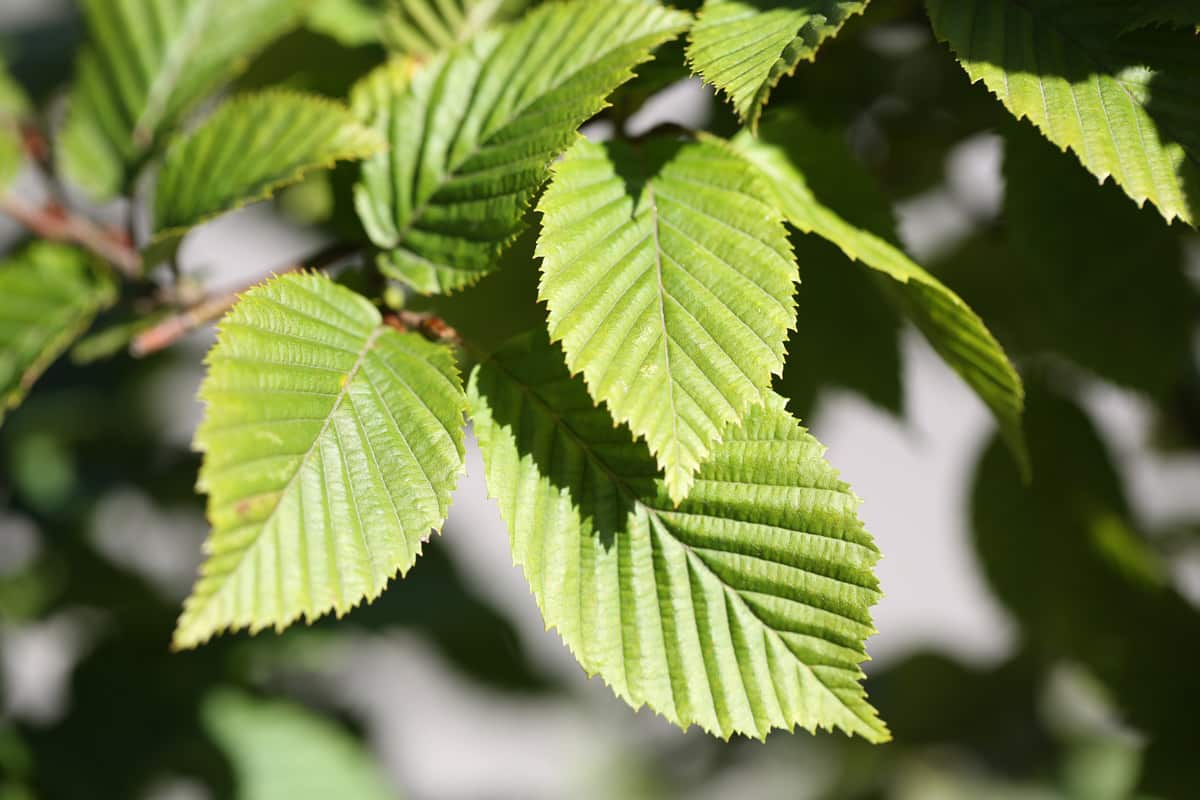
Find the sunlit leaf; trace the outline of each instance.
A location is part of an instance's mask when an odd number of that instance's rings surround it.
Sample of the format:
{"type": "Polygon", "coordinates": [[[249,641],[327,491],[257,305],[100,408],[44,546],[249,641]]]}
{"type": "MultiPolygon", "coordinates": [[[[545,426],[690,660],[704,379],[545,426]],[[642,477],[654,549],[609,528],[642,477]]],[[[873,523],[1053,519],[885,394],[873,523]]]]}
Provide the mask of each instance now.
{"type": "Polygon", "coordinates": [[[695,473],[729,424],[739,422],[782,368],[787,331],[794,326],[796,268],[779,211],[762,200],[765,190],[752,166],[716,139],[690,143],[661,139],[638,144],[594,144],[581,139],[554,168],[554,177],[539,206],[544,219],[537,252],[542,259],[541,297],[548,304],[550,338],[562,342],[571,372],[582,372],[593,399],[608,404],[614,418],[645,439],[664,471],[672,499],[685,498],[695,473]]]}
{"type": "Polygon", "coordinates": [[[878,743],[889,738],[861,687],[864,641],[873,631],[869,611],[880,595],[872,569],[880,554],[856,515],[858,499],[823,458],[823,447],[784,410],[782,398],[772,395],[729,432],[703,467],[687,500],[675,506],[646,447],[590,400],[581,378],[570,378],[561,351],[540,332],[514,340],[473,371],[469,391],[474,425],[483,453],[488,487],[509,527],[514,558],[523,568],[548,625],[556,627],[587,673],[598,674],[635,708],[645,704],[682,728],[694,724],[725,738],[736,732],[761,738],[774,728],[837,728],[878,743]]]}
{"type": "Polygon", "coordinates": [[[206,547],[208,557],[175,632],[175,647],[193,647],[224,629],[282,627],[302,616],[310,620],[333,609],[340,615],[361,601],[375,598],[393,575],[411,568],[424,542],[445,520],[450,496],[463,465],[463,416],[465,401],[452,352],[413,333],[400,333],[382,322],[379,312],[363,298],[322,276],[291,274],[248,291],[224,320],[200,395],[208,408],[194,443],[204,455],[198,486],[209,495],[208,513],[213,529],[206,547]]]}
{"type": "Polygon", "coordinates": [[[372,90],[355,93],[354,107],[389,137],[390,150],[366,162],[355,196],[358,213],[374,244],[381,249],[378,265],[387,274],[425,293],[452,291],[470,285],[492,269],[499,255],[523,228],[527,206],[547,177],[549,163],[574,142],[578,126],[605,106],[607,94],[631,77],[633,67],[649,58],[653,48],[681,32],[689,17],[656,4],[623,0],[601,3],[576,0],[539,7],[507,31],[482,34],[461,48],[433,60],[409,81],[403,70],[391,64],[366,80],[372,90]]]}

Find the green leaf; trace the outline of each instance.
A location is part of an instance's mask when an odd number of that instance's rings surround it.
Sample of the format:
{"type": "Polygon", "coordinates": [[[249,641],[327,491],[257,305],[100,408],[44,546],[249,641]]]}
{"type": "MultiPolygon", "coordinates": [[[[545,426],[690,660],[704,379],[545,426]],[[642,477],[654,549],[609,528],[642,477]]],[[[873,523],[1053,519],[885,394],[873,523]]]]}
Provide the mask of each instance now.
{"type": "Polygon", "coordinates": [[[174,141],[169,147],[156,187],[154,207],[154,236],[148,248],[147,262],[171,255],[187,230],[220,214],[271,196],[278,188],[298,182],[310,171],[331,167],[336,161],[366,158],[385,147],[379,134],[359,123],[347,107],[322,98],[283,91],[270,91],[242,96],[224,104],[195,131],[174,141]]]}
{"type": "Polygon", "coordinates": [[[2,58],[0,58],[0,191],[3,191],[16,175],[24,158],[24,148],[20,125],[21,121],[30,113],[31,107],[23,89],[8,73],[2,58]]]}
{"type": "Polygon", "coordinates": [[[96,314],[115,300],[116,290],[111,281],[93,267],[88,257],[78,250],[41,241],[0,263],[0,423],[8,410],[18,405],[38,378],[90,325],[96,314]]]}
{"type": "Polygon", "coordinates": [[[739,422],[783,367],[786,332],[794,326],[797,271],[779,212],[761,199],[765,193],[752,166],[717,139],[690,143],[659,139],[636,145],[622,143],[594,144],[581,139],[553,169],[554,177],[540,204],[544,222],[536,253],[543,259],[540,297],[548,304],[550,338],[562,342],[571,372],[582,372],[594,400],[607,403],[615,419],[645,439],[662,468],[673,500],[685,498],[696,472],[728,425],[739,422]]]}
{"type": "Polygon", "coordinates": [[[394,800],[397,796],[379,767],[363,744],[333,722],[292,704],[273,700],[262,700],[230,690],[219,690],[207,696],[202,707],[202,717],[205,728],[230,760],[236,782],[238,800],[326,800],[337,796],[357,800],[394,800]]]}
{"type": "Polygon", "coordinates": [[[888,739],[887,729],[866,701],[859,664],[866,659],[864,640],[873,633],[869,610],[880,595],[872,569],[880,554],[856,515],[858,499],[823,458],[823,447],[783,409],[783,399],[772,395],[733,429],[704,466],[687,501],[675,507],[648,451],[601,407],[593,405],[580,378],[570,378],[561,353],[540,333],[515,340],[473,371],[469,391],[474,426],[483,453],[488,487],[509,527],[514,558],[523,568],[548,625],[555,627],[588,674],[598,674],[635,708],[645,704],[682,728],[694,724],[725,738],[736,732],[761,738],[774,728],[839,728],[877,743],[888,739]]]}
{"type": "Polygon", "coordinates": [[[250,55],[296,24],[307,0],[238,0],[232,4],[215,0],[81,0],[90,36],[77,61],[76,81],[69,98],[67,119],[58,147],[61,168],[65,174],[100,201],[115,196],[127,188],[137,169],[186,113],[244,67],[250,55]]]}
{"type": "Polygon", "coordinates": [[[1060,149],[1070,149],[1101,182],[1111,176],[1139,206],[1149,199],[1168,222],[1177,217],[1195,226],[1200,208],[1200,49],[1191,30],[1156,27],[1122,34],[1130,19],[1127,14],[1097,13],[1092,0],[1061,0],[1033,5],[1016,0],[926,0],[936,35],[951,46],[973,82],[981,80],[1018,119],[1027,118],[1060,149]]]}
{"type": "Polygon", "coordinates": [[[577,127],[605,106],[605,96],[632,76],[632,68],[649,58],[652,48],[676,35],[687,23],[689,16],[654,4],[624,0],[600,3],[579,0],[540,7],[507,31],[482,34],[463,47],[430,63],[408,83],[402,70],[392,65],[367,80],[373,91],[356,92],[354,107],[388,136],[391,149],[367,162],[355,193],[356,209],[373,243],[383,250],[378,259],[381,270],[425,293],[444,292],[468,286],[492,269],[499,255],[524,227],[526,207],[546,179],[549,163],[575,141],[577,127]],[[377,91],[391,77],[391,92],[377,91]]]}
{"type": "Polygon", "coordinates": [[[292,274],[248,291],[223,322],[199,396],[208,405],[194,445],[205,454],[197,487],[209,494],[208,513],[213,530],[205,550],[210,554],[174,633],[177,648],[196,646],[223,629],[283,627],[303,615],[308,621],[332,609],[341,615],[362,600],[376,598],[392,575],[411,567],[432,530],[441,527],[462,461],[464,396],[451,350],[414,334],[392,330],[365,299],[321,276],[292,274]]]}
{"type": "Polygon", "coordinates": [[[895,283],[895,297],[904,312],[921,331],[937,353],[967,382],[993,413],[1006,440],[1020,463],[1026,464],[1024,436],[1021,427],[1024,394],[1021,379],[998,342],[975,313],[956,294],[885,239],[849,223],[825,205],[812,193],[798,164],[814,158],[827,159],[841,157],[850,160],[844,148],[812,147],[823,138],[798,116],[784,114],[763,127],[759,140],[744,132],[733,141],[736,147],[761,170],[775,199],[791,224],[802,232],[816,234],[838,246],[850,258],[891,278],[895,283]]]}
{"type": "Polygon", "coordinates": [[[469,40],[492,25],[512,19],[530,5],[530,0],[389,0],[382,31],[383,40],[396,51],[422,58],[429,58],[469,40]]]}
{"type": "Polygon", "coordinates": [[[307,13],[305,24],[309,30],[328,36],[346,47],[358,47],[381,42],[384,16],[380,3],[363,0],[314,0],[307,13]]]}
{"type": "Polygon", "coordinates": [[[814,59],[820,46],[837,33],[849,18],[864,11],[869,0],[706,0],[690,33],[686,56],[694,71],[728,97],[740,117],[754,128],[772,90],[783,77],[793,73],[801,61],[814,59]]]}

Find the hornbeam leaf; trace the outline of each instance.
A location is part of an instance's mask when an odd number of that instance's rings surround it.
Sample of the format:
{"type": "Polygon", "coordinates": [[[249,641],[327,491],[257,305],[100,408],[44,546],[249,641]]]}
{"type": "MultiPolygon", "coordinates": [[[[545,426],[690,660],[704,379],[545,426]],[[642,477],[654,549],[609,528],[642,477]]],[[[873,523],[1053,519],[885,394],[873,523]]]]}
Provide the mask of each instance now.
{"type": "Polygon", "coordinates": [[[850,17],[865,11],[868,0],[706,0],[689,35],[687,58],[695,72],[726,95],[742,119],[754,128],[772,90],[783,77],[792,74],[803,59],[812,61],[823,42],[836,34],[850,17]]]}
{"type": "Polygon", "coordinates": [[[772,728],[836,728],[880,743],[889,733],[867,701],[861,682],[865,640],[873,631],[869,610],[880,594],[872,569],[880,554],[856,515],[859,501],[823,457],[824,448],[789,415],[776,394],[750,412],[715,449],[685,503],[674,506],[649,451],[589,398],[581,379],[569,377],[561,351],[540,334],[516,338],[473,371],[469,389],[472,417],[484,458],[487,483],[509,527],[514,558],[522,566],[548,626],[555,626],[586,672],[599,675],[632,707],[648,706],[682,728],[694,724],[725,738],[735,733],[763,738],[772,728]]]}
{"type": "MultiPolygon", "coordinates": [[[[1021,424],[1024,396],[1022,381],[1003,349],[975,312],[957,295],[892,244],[874,233],[852,225],[820,201],[813,193],[798,164],[809,158],[838,158],[839,149],[826,146],[813,150],[820,134],[798,116],[789,114],[773,118],[756,139],[744,131],[735,138],[734,146],[759,168],[776,202],[793,226],[805,233],[818,235],[837,246],[850,258],[895,280],[895,299],[941,357],[967,382],[994,414],[1004,438],[1023,467],[1028,462],[1021,424]]],[[[850,154],[842,149],[840,156],[848,162],[850,154]]]]}
{"type": "Polygon", "coordinates": [[[395,50],[418,58],[428,58],[470,39],[493,24],[511,19],[519,14],[530,4],[529,0],[389,0],[389,7],[383,21],[382,33],[384,41],[395,50]]]}
{"type": "Polygon", "coordinates": [[[224,212],[270,196],[276,189],[299,181],[307,172],[332,166],[336,161],[366,158],[384,147],[384,141],[375,131],[360,124],[348,108],[323,98],[282,91],[270,91],[236,98],[222,105],[200,128],[170,144],[156,187],[154,209],[155,234],[149,246],[147,261],[170,254],[187,230],[224,212]]]}
{"type": "Polygon", "coordinates": [[[90,37],[79,58],[65,126],[58,146],[61,170],[98,200],[108,199],[126,189],[136,167],[145,160],[183,115],[244,67],[248,57],[297,23],[307,0],[82,0],[90,37]]]}
{"type": "Polygon", "coordinates": [[[63,351],[88,328],[97,313],[110,305],[116,298],[116,288],[79,250],[40,241],[0,263],[0,423],[8,411],[19,404],[37,379],[63,351]]]}
{"type": "Polygon", "coordinates": [[[362,600],[376,598],[393,574],[408,572],[432,531],[442,525],[463,459],[463,417],[465,398],[450,349],[389,327],[369,301],[321,276],[292,274],[250,290],[223,321],[199,397],[208,405],[194,444],[205,455],[197,487],[209,494],[208,513],[213,529],[206,546],[208,557],[176,628],[174,646],[194,647],[224,629],[283,627],[303,615],[308,621],[332,609],[340,616],[362,600]]]}
{"type": "Polygon", "coordinates": [[[688,144],[662,138],[635,145],[621,143],[595,144],[581,139],[554,168],[553,179],[540,204],[544,222],[536,253],[543,258],[540,297],[548,304],[550,338],[562,342],[571,372],[582,372],[594,400],[607,403],[615,419],[646,440],[663,469],[672,499],[685,498],[696,472],[729,424],[739,422],[782,368],[787,331],[794,326],[797,271],[779,212],[762,199],[766,193],[753,167],[723,143],[712,139],[688,144]]]}
{"type": "MultiPolygon", "coordinates": [[[[353,105],[389,137],[390,150],[366,162],[354,196],[359,216],[380,253],[379,268],[424,293],[446,292],[470,285],[492,269],[500,253],[524,227],[526,206],[545,180],[550,162],[575,141],[577,127],[605,106],[605,97],[632,76],[632,68],[649,58],[653,48],[681,32],[690,17],[655,4],[625,0],[600,3],[576,0],[540,7],[507,31],[483,33],[464,46],[431,62],[409,81],[393,64],[379,68],[394,79],[392,93],[359,92],[353,105]]],[[[378,89],[380,77],[366,79],[378,89]]]]}
{"type": "Polygon", "coordinates": [[[1017,118],[1027,118],[1058,148],[1071,150],[1091,173],[1102,181],[1111,176],[1139,206],[1149,199],[1169,223],[1177,217],[1195,226],[1200,218],[1200,52],[1193,29],[1153,27],[1125,33],[1132,17],[1126,14],[1097,13],[1092,0],[1069,0],[1032,4],[1015,0],[926,0],[936,34],[953,49],[973,82],[981,80],[1017,118]]]}

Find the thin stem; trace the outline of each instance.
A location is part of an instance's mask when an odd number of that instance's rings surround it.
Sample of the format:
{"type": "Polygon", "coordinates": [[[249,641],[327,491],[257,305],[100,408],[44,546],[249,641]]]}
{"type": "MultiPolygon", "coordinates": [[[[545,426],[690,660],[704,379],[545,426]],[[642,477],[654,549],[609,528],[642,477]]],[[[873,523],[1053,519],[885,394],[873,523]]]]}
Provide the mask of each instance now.
{"type": "Polygon", "coordinates": [[[278,268],[235,289],[203,299],[188,308],[161,321],[136,336],[130,344],[130,352],[134,357],[141,358],[167,348],[192,331],[218,319],[237,303],[242,294],[271,277],[307,269],[319,270],[330,266],[358,252],[358,247],[338,243],[326,248],[300,263],[278,268]]]}
{"type": "Polygon", "coordinates": [[[139,280],[142,276],[142,265],[140,256],[128,242],[124,241],[120,232],[111,231],[54,203],[38,208],[30,205],[10,194],[0,194],[0,212],[11,217],[32,232],[46,239],[75,244],[88,250],[106,261],[130,280],[139,280]]]}

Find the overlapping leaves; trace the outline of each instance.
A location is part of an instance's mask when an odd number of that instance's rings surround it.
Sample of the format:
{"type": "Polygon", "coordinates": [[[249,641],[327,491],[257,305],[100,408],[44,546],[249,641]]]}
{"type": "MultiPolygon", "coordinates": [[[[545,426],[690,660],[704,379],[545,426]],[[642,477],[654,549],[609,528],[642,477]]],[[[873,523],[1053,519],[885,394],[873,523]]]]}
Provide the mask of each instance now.
{"type": "Polygon", "coordinates": [[[645,438],[665,473],[670,494],[677,502],[686,496],[695,474],[728,424],[739,422],[782,368],[787,330],[794,326],[796,269],[779,212],[762,199],[765,191],[750,165],[717,140],[686,143],[661,138],[638,145],[578,142],[555,168],[553,180],[540,203],[543,225],[537,252],[543,261],[540,295],[548,304],[550,338],[562,341],[570,370],[582,372],[594,401],[607,403],[615,419],[645,438]]]}
{"type": "Polygon", "coordinates": [[[153,255],[168,255],[188,229],[219,214],[266,197],[281,187],[297,181],[310,171],[332,166],[335,161],[364,158],[383,148],[382,138],[374,131],[361,125],[345,106],[317,97],[278,91],[243,96],[225,104],[196,131],[174,142],[168,150],[156,187],[154,210],[155,235],[150,247],[153,255]]]}
{"type": "Polygon", "coordinates": [[[65,349],[89,327],[96,314],[115,300],[115,287],[81,251],[54,244],[37,243],[0,263],[0,423],[6,413],[21,402],[35,381],[65,349]]]}
{"type": "Polygon", "coordinates": [[[249,56],[298,22],[305,0],[239,0],[230,4],[219,0],[84,0],[83,7],[90,37],[79,57],[59,152],[60,168],[73,180],[98,199],[107,199],[126,189],[134,168],[141,163],[183,115],[239,70],[249,56]]]}
{"type": "Polygon", "coordinates": [[[836,34],[850,17],[865,10],[868,0],[706,0],[690,33],[687,57],[693,68],[706,82],[712,84],[728,97],[740,117],[754,127],[772,90],[781,78],[794,72],[801,61],[813,59],[822,43],[836,34]]]}
{"type": "Polygon", "coordinates": [[[213,530],[207,545],[208,558],[176,629],[175,646],[190,648],[226,628],[284,626],[302,616],[311,619],[332,609],[341,615],[362,600],[375,598],[393,575],[411,567],[432,530],[441,526],[463,459],[463,416],[465,400],[451,351],[412,333],[401,333],[383,323],[378,311],[360,296],[316,275],[289,275],[250,290],[223,322],[200,396],[208,406],[194,443],[205,455],[198,486],[209,495],[208,511],[213,530]]]}
{"type": "MultiPolygon", "coordinates": [[[[1200,51],[1192,29],[1158,25],[1128,31],[1132,18],[1127,7],[1101,14],[1093,0],[1058,0],[1034,4],[1012,0],[926,0],[936,34],[953,48],[972,80],[981,80],[1017,118],[1029,118],[1050,141],[1075,153],[1090,172],[1102,180],[1111,176],[1138,205],[1150,200],[1169,222],[1177,217],[1195,226],[1200,216],[1200,51]]],[[[1148,22],[1171,9],[1150,8],[1151,16],[1137,21],[1148,22]]]]}
{"type": "MultiPolygon", "coordinates": [[[[355,197],[357,211],[374,244],[382,250],[378,262],[384,272],[426,293],[455,290],[472,283],[492,268],[498,255],[524,227],[524,214],[534,193],[546,179],[548,164],[574,141],[577,127],[604,106],[606,95],[633,75],[631,69],[648,58],[654,47],[678,34],[687,24],[688,16],[655,4],[627,0],[599,3],[577,0],[540,7],[507,31],[482,34],[461,48],[434,60],[409,81],[395,67],[382,67],[392,79],[390,92],[371,91],[356,98],[355,107],[388,137],[389,150],[365,163],[355,197]]],[[[380,78],[368,78],[377,90],[380,78]]]]}
{"type": "Polygon", "coordinates": [[[814,196],[797,164],[813,158],[848,158],[848,154],[833,147],[812,148],[820,138],[804,119],[786,114],[764,128],[760,139],[741,134],[734,144],[759,168],[789,222],[802,232],[816,234],[838,246],[847,256],[895,280],[896,295],[901,307],[943,359],[967,382],[994,413],[1004,437],[1020,461],[1025,462],[1025,448],[1021,425],[1024,396],[1022,382],[1004,351],[980,319],[955,293],[905,255],[899,248],[871,232],[851,225],[814,196]]]}
{"type": "Polygon", "coordinates": [[[784,410],[782,399],[772,394],[728,434],[702,469],[687,501],[675,507],[648,450],[590,399],[582,380],[569,376],[561,351],[540,333],[515,340],[474,370],[469,391],[475,427],[483,451],[488,485],[509,527],[514,557],[523,567],[548,624],[555,626],[588,673],[599,674],[634,707],[645,704],[680,726],[694,724],[724,737],[738,732],[762,738],[774,727],[839,728],[877,742],[889,737],[860,686],[865,637],[872,633],[869,610],[880,594],[871,570],[879,554],[855,513],[859,501],[822,457],[823,447],[784,410]]]}

